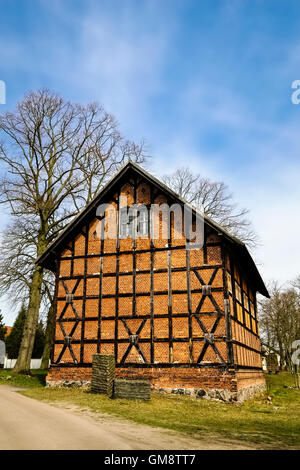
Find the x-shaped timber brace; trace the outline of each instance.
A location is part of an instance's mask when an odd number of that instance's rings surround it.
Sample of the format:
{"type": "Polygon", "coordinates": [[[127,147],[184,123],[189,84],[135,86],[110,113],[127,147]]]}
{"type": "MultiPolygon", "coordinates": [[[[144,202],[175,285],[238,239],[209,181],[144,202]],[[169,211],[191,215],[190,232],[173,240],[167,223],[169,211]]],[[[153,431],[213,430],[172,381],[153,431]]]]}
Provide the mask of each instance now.
{"type": "Polygon", "coordinates": [[[70,292],[66,283],[63,279],[62,281],[63,285],[66,295],[66,303],[58,319],[58,322],[64,337],[64,344],[62,349],[57,359],[56,363],[59,363],[61,359],[67,348],[68,348],[74,362],[74,364],[78,362],[76,358],[71,344],[73,335],[79,323],[79,316],[73,301],[74,294],[81,280],[79,277],[76,282],[71,292],[70,292]],[[68,336],[67,334],[62,321],[65,313],[69,305],[70,305],[73,311],[75,318],[75,322],[68,336]]]}
{"type": "Polygon", "coordinates": [[[204,334],[204,344],[202,349],[197,360],[197,363],[201,363],[207,350],[210,345],[214,351],[219,359],[221,363],[225,364],[225,361],[219,351],[215,344],[216,338],[215,340],[214,334],[217,328],[221,318],[223,314],[212,294],[211,287],[219,268],[215,268],[210,279],[208,284],[206,284],[198,271],[192,268],[189,270],[194,273],[201,285],[202,291],[202,296],[194,314],[193,315],[202,330],[204,334]],[[209,298],[216,311],[217,315],[216,319],[210,331],[207,330],[200,317],[200,312],[206,297],[209,298]]]}
{"type": "Polygon", "coordinates": [[[130,343],[125,353],[120,362],[122,364],[124,363],[132,348],[135,347],[138,352],[144,363],[147,363],[146,359],[138,344],[139,336],[147,320],[148,319],[144,319],[141,323],[136,333],[137,334],[132,334],[132,333],[125,320],[121,319],[122,322],[129,336],[130,342],[130,343]]]}

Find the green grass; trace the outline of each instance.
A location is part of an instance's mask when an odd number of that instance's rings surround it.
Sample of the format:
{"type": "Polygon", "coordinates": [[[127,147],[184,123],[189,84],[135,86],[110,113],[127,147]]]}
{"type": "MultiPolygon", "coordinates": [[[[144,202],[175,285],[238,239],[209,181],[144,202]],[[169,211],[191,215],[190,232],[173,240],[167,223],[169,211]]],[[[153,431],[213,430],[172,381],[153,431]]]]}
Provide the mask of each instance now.
{"type": "Polygon", "coordinates": [[[47,374],[47,370],[32,370],[31,375],[15,374],[10,370],[0,369],[0,384],[11,385],[21,387],[40,388],[44,388],[45,384],[45,379],[47,374]]]}
{"type": "Polygon", "coordinates": [[[51,402],[60,402],[71,403],[82,408],[87,408],[94,412],[107,413],[143,424],[165,428],[183,432],[201,438],[210,435],[228,439],[241,440],[273,448],[295,447],[300,448],[300,391],[283,386],[293,386],[293,380],[290,374],[284,373],[277,375],[270,375],[266,377],[268,385],[268,393],[242,404],[228,404],[173,395],[164,395],[153,392],[151,402],[144,402],[116,399],[112,400],[102,395],[96,395],[80,389],[57,389],[53,388],[28,390],[24,394],[30,397],[51,402]],[[271,401],[267,401],[267,396],[271,397],[271,401]]]}
{"type": "MultiPolygon", "coordinates": [[[[26,378],[29,384],[21,383],[31,388],[21,392],[26,396],[47,402],[71,404],[99,413],[107,413],[139,423],[179,431],[195,437],[231,439],[255,444],[263,448],[300,448],[300,391],[285,386],[293,386],[293,380],[290,374],[284,373],[277,375],[267,375],[268,391],[256,398],[242,404],[227,404],[219,402],[196,399],[182,396],[152,393],[151,402],[144,402],[115,399],[111,399],[103,395],[93,394],[86,390],[71,388],[43,388],[40,382],[41,372],[37,371],[32,378],[26,378]],[[270,402],[266,397],[272,397],[270,402]]],[[[7,373],[0,372],[0,383],[7,383],[3,378],[7,373]]]]}

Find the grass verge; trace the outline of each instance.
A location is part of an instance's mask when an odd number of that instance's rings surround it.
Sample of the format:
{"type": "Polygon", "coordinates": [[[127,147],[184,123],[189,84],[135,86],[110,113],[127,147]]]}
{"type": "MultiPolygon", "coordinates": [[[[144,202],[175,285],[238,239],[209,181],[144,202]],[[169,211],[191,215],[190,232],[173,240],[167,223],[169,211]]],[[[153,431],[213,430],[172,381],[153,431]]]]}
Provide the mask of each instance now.
{"type": "Polygon", "coordinates": [[[32,370],[30,375],[16,374],[9,370],[0,369],[0,385],[12,385],[20,387],[39,388],[44,388],[45,384],[46,374],[47,376],[47,370],[32,370]]]}

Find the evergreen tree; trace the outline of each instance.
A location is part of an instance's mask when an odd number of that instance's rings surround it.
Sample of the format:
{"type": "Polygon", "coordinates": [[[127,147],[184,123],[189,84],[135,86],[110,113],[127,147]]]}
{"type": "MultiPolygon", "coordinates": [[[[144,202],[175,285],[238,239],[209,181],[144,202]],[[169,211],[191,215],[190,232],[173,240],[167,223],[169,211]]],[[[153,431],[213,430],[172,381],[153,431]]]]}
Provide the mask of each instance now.
{"type": "Polygon", "coordinates": [[[9,335],[6,340],[6,350],[8,358],[13,359],[17,358],[22,338],[23,330],[24,325],[26,316],[26,308],[23,303],[16,319],[14,323],[11,331],[9,335]]]}
{"type": "MultiPolygon", "coordinates": [[[[8,358],[12,359],[16,359],[18,357],[19,349],[21,344],[23,332],[26,316],[27,310],[24,304],[21,307],[21,308],[15,321],[10,334],[6,340],[6,349],[8,358]]],[[[33,351],[32,358],[38,358],[38,359],[42,357],[45,340],[45,333],[43,323],[39,322],[36,334],[33,351]]]]}
{"type": "Polygon", "coordinates": [[[0,312],[0,341],[5,341],[5,337],[7,329],[4,324],[3,317],[3,316],[0,312]]]}

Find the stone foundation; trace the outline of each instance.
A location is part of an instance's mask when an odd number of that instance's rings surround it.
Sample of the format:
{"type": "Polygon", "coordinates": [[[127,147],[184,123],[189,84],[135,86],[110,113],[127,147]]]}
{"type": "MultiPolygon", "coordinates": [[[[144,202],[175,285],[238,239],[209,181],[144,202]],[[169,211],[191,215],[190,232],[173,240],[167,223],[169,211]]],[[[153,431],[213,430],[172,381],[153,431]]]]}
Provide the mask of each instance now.
{"type": "Polygon", "coordinates": [[[262,385],[255,385],[244,388],[236,392],[224,389],[194,389],[172,388],[158,388],[153,387],[153,389],[162,393],[170,393],[174,394],[190,396],[194,398],[205,399],[209,399],[221,401],[229,403],[232,402],[242,402],[248,400],[252,398],[256,395],[263,392],[265,389],[265,385],[261,384],[262,385]]]}
{"type": "Polygon", "coordinates": [[[237,401],[241,402],[244,401],[248,400],[255,397],[258,394],[263,393],[266,389],[266,388],[265,384],[258,384],[250,386],[238,390],[237,395],[237,401]]]}
{"type": "Polygon", "coordinates": [[[48,376],[47,375],[46,383],[46,387],[64,387],[68,388],[72,387],[83,388],[90,388],[91,386],[91,381],[75,380],[48,380],[48,376]]]}

